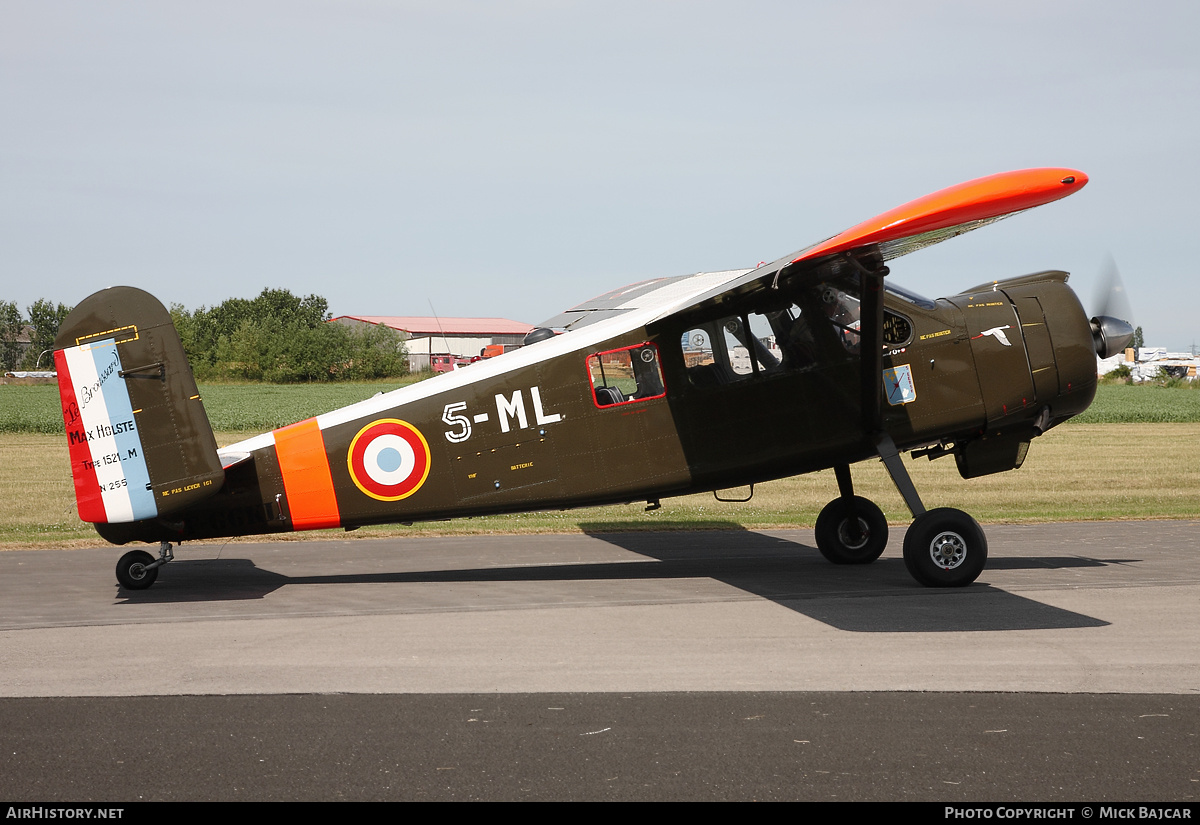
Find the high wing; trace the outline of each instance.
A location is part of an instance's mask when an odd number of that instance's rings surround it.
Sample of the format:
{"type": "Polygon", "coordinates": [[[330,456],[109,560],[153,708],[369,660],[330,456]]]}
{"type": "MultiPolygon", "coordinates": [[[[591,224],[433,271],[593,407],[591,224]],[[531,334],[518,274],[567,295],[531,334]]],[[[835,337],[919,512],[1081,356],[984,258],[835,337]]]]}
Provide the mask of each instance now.
{"type": "Polygon", "coordinates": [[[977,179],[941,190],[893,209],[799,253],[792,263],[867,247],[876,247],[884,260],[890,260],[1031,208],[1066,197],[1086,185],[1088,178],[1083,172],[1063,168],[1040,168],[1001,173],[977,179]]]}
{"type": "Polygon", "coordinates": [[[896,207],[823,241],[753,269],[733,270],[651,280],[629,285],[584,302],[541,324],[546,327],[573,329],[636,310],[658,307],[662,310],[651,322],[666,315],[768,279],[803,277],[804,272],[815,279],[822,264],[856,266],[852,261],[870,268],[1029,209],[1066,197],[1082,188],[1089,180],[1081,171],[1064,168],[1037,168],[1000,173],[959,184],[896,207]]]}
{"type": "Polygon", "coordinates": [[[843,262],[856,267],[880,268],[883,262],[932,245],[1037,206],[1063,198],[1082,188],[1089,181],[1085,173],[1065,168],[1037,168],[996,174],[949,187],[887,211],[826,240],[759,267],[696,299],[697,305],[719,294],[767,279],[794,278],[805,272],[816,274],[820,265],[843,262]]]}

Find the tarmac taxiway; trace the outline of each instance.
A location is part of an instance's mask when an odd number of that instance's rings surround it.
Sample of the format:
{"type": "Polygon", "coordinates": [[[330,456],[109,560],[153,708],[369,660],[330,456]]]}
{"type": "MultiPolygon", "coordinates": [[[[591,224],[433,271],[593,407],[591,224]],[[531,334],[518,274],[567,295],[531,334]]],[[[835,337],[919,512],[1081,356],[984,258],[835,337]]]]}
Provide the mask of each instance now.
{"type": "Polygon", "coordinates": [[[193,767],[176,783],[171,768],[156,773],[145,798],[838,799],[1196,799],[1200,790],[1200,521],[987,526],[990,562],[976,585],[958,590],[922,589],[904,571],[898,529],[882,559],[866,567],[830,566],[816,552],[811,530],[607,533],[600,526],[578,535],[487,536],[187,545],[146,592],[119,591],[112,574],[119,548],[0,552],[0,799],[130,799],[154,765],[193,767]],[[349,781],[346,766],[358,761],[370,768],[349,781]]]}

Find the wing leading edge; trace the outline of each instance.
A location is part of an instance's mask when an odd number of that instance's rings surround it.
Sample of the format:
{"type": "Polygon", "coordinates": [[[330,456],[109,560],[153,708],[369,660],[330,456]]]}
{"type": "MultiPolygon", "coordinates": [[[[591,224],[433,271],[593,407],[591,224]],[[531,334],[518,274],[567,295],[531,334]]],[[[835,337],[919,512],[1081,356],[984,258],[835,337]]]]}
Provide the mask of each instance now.
{"type": "Polygon", "coordinates": [[[539,324],[544,327],[574,329],[640,309],[660,308],[654,320],[767,278],[777,278],[786,269],[790,280],[808,269],[813,275],[821,263],[837,257],[869,258],[877,265],[1029,209],[1066,197],[1087,184],[1087,174],[1067,168],[1035,168],[996,174],[949,187],[889,210],[826,240],[753,269],[725,271],[655,279],[628,285],[577,305],[539,324]]]}
{"type": "Polygon", "coordinates": [[[885,261],[920,249],[1031,208],[1063,198],[1082,188],[1089,181],[1085,173],[1065,168],[1040,168],[1006,172],[977,179],[944,189],[895,208],[847,230],[798,254],[791,264],[866,247],[875,247],[885,261]]]}

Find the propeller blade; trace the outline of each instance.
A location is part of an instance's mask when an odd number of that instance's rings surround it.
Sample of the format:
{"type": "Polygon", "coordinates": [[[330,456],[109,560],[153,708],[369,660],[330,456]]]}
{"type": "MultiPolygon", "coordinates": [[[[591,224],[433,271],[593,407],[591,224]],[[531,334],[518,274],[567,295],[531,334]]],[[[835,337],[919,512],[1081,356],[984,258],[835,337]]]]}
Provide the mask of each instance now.
{"type": "Polygon", "coordinates": [[[1110,254],[1105,259],[1097,285],[1097,294],[1092,306],[1097,316],[1107,316],[1123,320],[1128,323],[1132,321],[1133,313],[1123,281],[1114,259],[1110,254]]]}
{"type": "Polygon", "coordinates": [[[1121,275],[1112,256],[1108,255],[1102,268],[1100,277],[1097,283],[1097,293],[1093,302],[1097,312],[1090,320],[1096,352],[1100,358],[1107,358],[1122,352],[1135,335],[1132,323],[1132,310],[1121,275]]]}

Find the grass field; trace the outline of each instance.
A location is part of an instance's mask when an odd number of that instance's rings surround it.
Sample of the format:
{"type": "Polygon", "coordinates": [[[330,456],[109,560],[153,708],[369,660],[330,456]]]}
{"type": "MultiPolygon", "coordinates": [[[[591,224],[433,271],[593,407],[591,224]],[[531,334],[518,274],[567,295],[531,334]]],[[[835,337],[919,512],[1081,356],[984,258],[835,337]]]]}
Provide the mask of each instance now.
{"type": "MultiPolygon", "coordinates": [[[[1111,519],[1200,518],[1200,424],[1067,424],[1034,441],[1022,469],[968,481],[959,478],[953,459],[908,461],[910,472],[927,506],[958,506],[984,523],[1111,519]]],[[[709,494],[663,500],[661,509],[647,514],[641,504],[400,526],[364,528],[348,535],[357,537],[514,532],[565,532],[634,529],[710,529],[738,527],[753,529],[811,526],[822,506],[838,492],[832,470],[756,486],[753,499],[745,504],[719,503],[709,494]]],[[[0,548],[94,546],[104,543],[76,515],[65,438],[40,434],[9,434],[0,438],[0,548]]],[[[853,468],[856,492],[876,501],[894,523],[906,523],[911,518],[880,462],[865,462],[853,468]]],[[[331,534],[326,531],[287,535],[287,539],[323,538],[331,534]]],[[[239,439],[240,433],[220,433],[221,444],[239,439]]]]}
{"type": "Polygon", "coordinates": [[[1193,382],[1192,386],[1180,387],[1168,387],[1152,384],[1133,385],[1127,384],[1103,384],[1099,386],[1095,400],[1087,411],[1073,419],[1071,423],[1200,423],[1200,383],[1193,382]]]}

